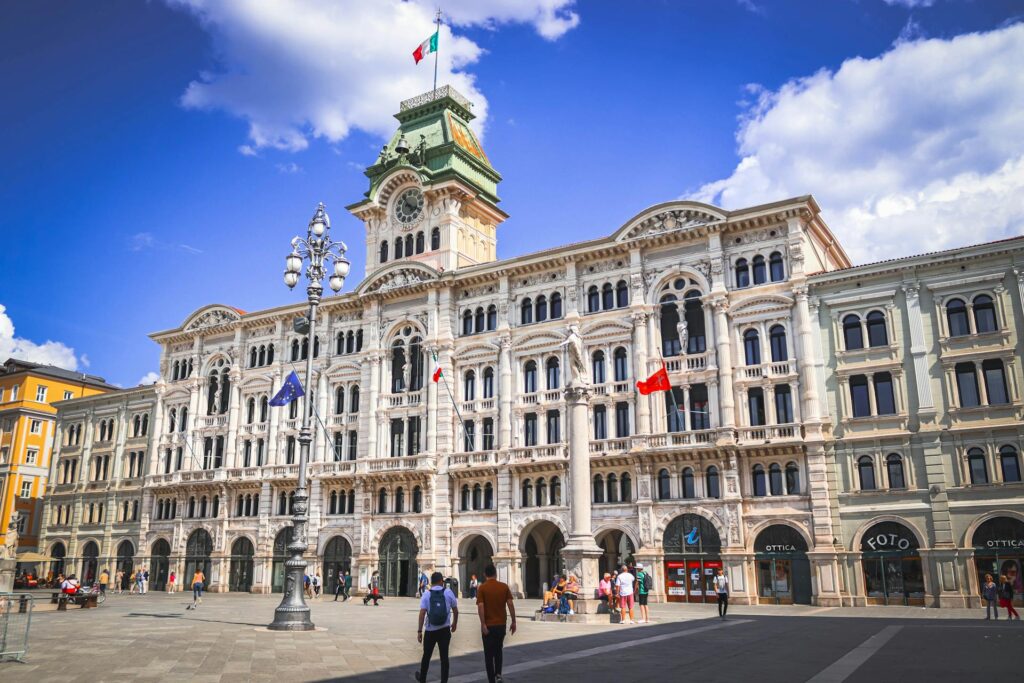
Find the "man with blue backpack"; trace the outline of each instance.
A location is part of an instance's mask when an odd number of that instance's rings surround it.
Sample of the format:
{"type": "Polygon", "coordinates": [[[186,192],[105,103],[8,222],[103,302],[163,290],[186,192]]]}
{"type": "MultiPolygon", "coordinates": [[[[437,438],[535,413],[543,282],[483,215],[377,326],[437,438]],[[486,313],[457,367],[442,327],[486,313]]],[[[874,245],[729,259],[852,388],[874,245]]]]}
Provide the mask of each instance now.
{"type": "Polygon", "coordinates": [[[439,648],[441,664],[441,682],[447,683],[449,674],[449,647],[452,634],[457,630],[458,616],[457,598],[454,593],[443,586],[444,576],[439,572],[434,572],[431,576],[431,588],[423,593],[420,602],[417,639],[423,644],[423,654],[419,670],[415,674],[416,681],[425,681],[435,645],[439,648]]]}

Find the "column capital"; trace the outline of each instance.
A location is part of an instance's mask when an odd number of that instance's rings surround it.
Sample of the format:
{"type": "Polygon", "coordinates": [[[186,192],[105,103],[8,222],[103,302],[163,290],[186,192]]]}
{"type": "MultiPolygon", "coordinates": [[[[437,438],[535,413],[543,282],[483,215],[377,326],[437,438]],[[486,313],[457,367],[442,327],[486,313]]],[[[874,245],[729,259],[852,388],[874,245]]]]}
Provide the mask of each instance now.
{"type": "Polygon", "coordinates": [[[591,397],[591,393],[588,387],[577,385],[572,385],[564,388],[564,394],[566,398],[566,402],[570,404],[589,404],[591,397]]]}

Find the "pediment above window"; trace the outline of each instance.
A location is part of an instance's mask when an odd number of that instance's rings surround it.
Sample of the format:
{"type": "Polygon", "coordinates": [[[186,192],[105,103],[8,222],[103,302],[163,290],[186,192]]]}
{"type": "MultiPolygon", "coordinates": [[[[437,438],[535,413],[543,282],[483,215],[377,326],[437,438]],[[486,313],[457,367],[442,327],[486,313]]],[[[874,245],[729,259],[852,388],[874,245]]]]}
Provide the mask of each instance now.
{"type": "Polygon", "coordinates": [[[360,286],[357,290],[357,295],[382,294],[398,290],[408,289],[412,290],[419,286],[438,280],[438,272],[427,265],[413,262],[402,262],[387,266],[370,275],[360,286]]]}
{"type": "Polygon", "coordinates": [[[198,310],[187,319],[182,328],[187,331],[193,331],[201,329],[210,328],[232,323],[241,320],[242,311],[230,307],[219,305],[212,305],[198,310]]]}

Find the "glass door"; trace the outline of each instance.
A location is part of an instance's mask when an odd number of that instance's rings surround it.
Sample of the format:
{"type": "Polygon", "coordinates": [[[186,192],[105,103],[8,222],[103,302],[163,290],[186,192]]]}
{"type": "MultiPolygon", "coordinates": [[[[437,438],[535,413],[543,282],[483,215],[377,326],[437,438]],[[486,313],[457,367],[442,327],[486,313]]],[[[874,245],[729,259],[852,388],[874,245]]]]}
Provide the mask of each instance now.
{"type": "Polygon", "coordinates": [[[767,558],[758,561],[759,602],[763,604],[793,604],[792,583],[792,565],[789,559],[767,558]]]}

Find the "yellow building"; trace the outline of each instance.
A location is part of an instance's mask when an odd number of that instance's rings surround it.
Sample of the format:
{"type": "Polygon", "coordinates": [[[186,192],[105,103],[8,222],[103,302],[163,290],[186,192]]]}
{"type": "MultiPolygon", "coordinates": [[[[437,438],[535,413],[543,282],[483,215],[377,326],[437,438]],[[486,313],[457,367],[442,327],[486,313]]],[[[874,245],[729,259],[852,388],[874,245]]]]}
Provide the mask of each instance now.
{"type": "Polygon", "coordinates": [[[9,358],[0,369],[0,544],[6,543],[8,527],[12,519],[18,519],[18,551],[36,551],[48,471],[54,442],[56,409],[52,403],[99,394],[118,389],[99,377],[9,358]]]}

